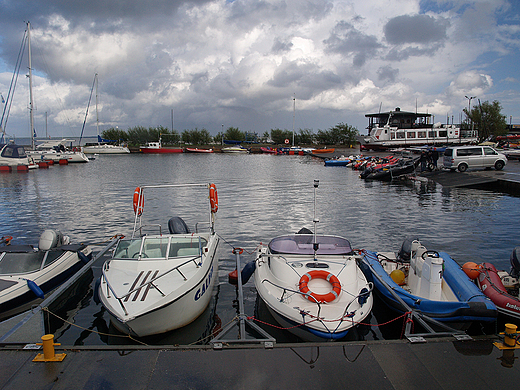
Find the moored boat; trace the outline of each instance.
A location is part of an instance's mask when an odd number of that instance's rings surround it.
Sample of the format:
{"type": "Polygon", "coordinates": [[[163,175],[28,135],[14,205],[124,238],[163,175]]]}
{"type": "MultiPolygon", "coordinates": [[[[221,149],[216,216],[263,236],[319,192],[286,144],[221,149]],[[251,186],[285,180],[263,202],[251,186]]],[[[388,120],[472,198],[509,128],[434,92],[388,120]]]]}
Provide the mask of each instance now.
{"type": "MultiPolygon", "coordinates": [[[[344,338],[350,329],[362,322],[370,313],[373,305],[372,284],[368,282],[358,265],[362,258],[354,253],[348,240],[338,236],[317,234],[303,228],[296,234],[283,235],[272,239],[267,246],[262,245],[258,250],[254,265],[254,279],[257,292],[275,318],[280,324],[299,337],[308,341],[331,340],[344,338]]],[[[317,221],[315,217],[315,230],[317,221]]]]}
{"type": "Polygon", "coordinates": [[[496,307],[490,299],[486,297],[468,277],[461,268],[447,253],[428,250],[417,240],[408,239],[403,242],[400,252],[379,252],[365,251],[363,268],[369,280],[373,281],[377,290],[385,302],[390,308],[402,313],[408,310],[401,304],[402,300],[410,309],[435,320],[442,322],[448,322],[458,327],[469,326],[473,321],[486,322],[496,321],[497,311],[496,307]]]}
{"type": "Polygon", "coordinates": [[[144,146],[140,146],[140,151],[145,154],[166,154],[179,153],[183,153],[183,148],[177,147],[166,147],[162,146],[162,141],[160,137],[158,142],[149,142],[145,145],[144,146]]]}
{"type": "Polygon", "coordinates": [[[369,118],[368,131],[368,135],[362,135],[358,136],[361,150],[385,150],[390,148],[429,145],[454,144],[465,144],[476,143],[478,139],[476,130],[463,130],[453,124],[449,125],[433,124],[429,122],[433,114],[401,111],[398,106],[395,110],[364,115],[369,118]]]}
{"type": "Polygon", "coordinates": [[[192,148],[185,148],[185,152],[190,153],[212,153],[214,152],[213,149],[209,148],[211,149],[192,148]]]}
{"type": "Polygon", "coordinates": [[[27,166],[31,165],[32,161],[27,154],[23,146],[17,145],[12,143],[10,144],[0,144],[0,166],[4,166],[13,167],[22,165],[23,166],[27,166]]]}
{"type": "Polygon", "coordinates": [[[68,163],[85,163],[89,161],[85,154],[81,150],[80,148],[68,148],[67,145],[73,142],[73,140],[65,139],[59,140],[48,140],[36,146],[34,150],[27,151],[27,153],[35,162],[44,161],[52,161],[57,163],[61,160],[67,160],[68,163]]]}
{"type": "Polygon", "coordinates": [[[223,148],[222,147],[221,152],[225,153],[229,153],[244,154],[250,153],[250,150],[240,145],[235,145],[237,146],[232,146],[223,148]]]}
{"type": "Polygon", "coordinates": [[[494,302],[499,312],[511,318],[520,319],[520,293],[519,289],[520,263],[520,247],[516,247],[513,251],[510,258],[511,264],[511,270],[509,273],[505,271],[498,271],[494,265],[490,263],[483,263],[478,265],[474,263],[466,263],[463,268],[468,269],[468,277],[476,279],[477,284],[484,294],[494,302]]]}
{"type": "Polygon", "coordinates": [[[189,185],[162,185],[138,187],[134,195],[134,210],[136,214],[132,237],[120,240],[111,259],[104,264],[98,291],[101,302],[108,312],[113,325],[122,332],[139,337],[162,333],[188,325],[204,312],[210,301],[213,288],[218,277],[218,259],[216,254],[219,238],[214,230],[214,216],[218,208],[216,188],[213,184],[193,184],[189,185]],[[159,234],[141,234],[145,226],[142,222],[142,214],[144,207],[144,191],[179,188],[185,191],[190,187],[199,190],[207,196],[209,190],[208,220],[194,223],[194,232],[180,217],[173,217],[168,222],[169,234],[163,232],[159,225],[159,234]]]}
{"type": "Polygon", "coordinates": [[[49,229],[42,232],[37,249],[30,245],[10,245],[0,246],[0,321],[29,309],[43,300],[46,294],[52,291],[76,273],[82,266],[88,262],[92,251],[84,244],[70,244],[70,238],[62,235],[59,231],[49,229]]]}

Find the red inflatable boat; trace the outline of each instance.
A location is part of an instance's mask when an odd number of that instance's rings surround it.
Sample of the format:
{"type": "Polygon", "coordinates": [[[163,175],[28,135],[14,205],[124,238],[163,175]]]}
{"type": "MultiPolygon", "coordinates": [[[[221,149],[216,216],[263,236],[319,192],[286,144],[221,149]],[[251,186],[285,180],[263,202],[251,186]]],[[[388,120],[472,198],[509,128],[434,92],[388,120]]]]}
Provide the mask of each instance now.
{"type": "MultiPolygon", "coordinates": [[[[478,267],[477,267],[479,274],[477,278],[477,283],[479,287],[487,297],[489,297],[497,307],[498,311],[509,316],[520,319],[520,300],[518,296],[511,295],[504,285],[502,279],[494,265],[487,263],[483,263],[478,267]]],[[[518,293],[518,289],[516,289],[516,293],[518,293]]],[[[507,277],[512,278],[509,275],[507,277]]]]}

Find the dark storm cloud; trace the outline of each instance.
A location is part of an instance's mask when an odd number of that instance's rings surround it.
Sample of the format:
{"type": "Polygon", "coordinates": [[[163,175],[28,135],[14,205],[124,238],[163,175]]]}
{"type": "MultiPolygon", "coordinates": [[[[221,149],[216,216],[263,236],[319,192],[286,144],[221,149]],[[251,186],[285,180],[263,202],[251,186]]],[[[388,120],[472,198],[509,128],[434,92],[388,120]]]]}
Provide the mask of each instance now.
{"type": "Polygon", "coordinates": [[[445,40],[447,36],[447,29],[450,25],[448,20],[442,18],[436,19],[427,15],[402,15],[389,20],[384,29],[385,37],[389,44],[407,44],[411,43],[424,44],[428,44],[445,40]]]}
{"type": "Polygon", "coordinates": [[[352,25],[345,21],[340,21],[333,29],[329,37],[324,42],[327,51],[347,55],[353,55],[354,59],[353,62],[355,66],[362,66],[366,61],[367,57],[375,53],[376,50],[381,47],[381,45],[374,36],[367,35],[357,29],[352,25]]]}
{"type": "Polygon", "coordinates": [[[399,74],[399,70],[391,67],[392,66],[387,65],[387,66],[380,67],[377,71],[378,77],[379,80],[386,81],[394,82],[399,74]]]}

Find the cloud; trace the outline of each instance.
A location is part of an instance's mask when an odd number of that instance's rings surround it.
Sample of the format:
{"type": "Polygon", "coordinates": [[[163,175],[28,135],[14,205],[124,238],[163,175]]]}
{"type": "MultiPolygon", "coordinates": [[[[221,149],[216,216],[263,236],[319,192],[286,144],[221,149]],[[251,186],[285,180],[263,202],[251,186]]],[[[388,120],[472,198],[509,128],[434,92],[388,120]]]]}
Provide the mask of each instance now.
{"type": "Polygon", "coordinates": [[[390,19],[384,28],[385,37],[388,43],[397,45],[417,43],[418,44],[429,44],[445,40],[447,37],[446,32],[450,22],[443,18],[436,19],[428,15],[403,15],[390,19]]]}
{"type": "Polygon", "coordinates": [[[462,96],[469,95],[481,97],[493,87],[493,81],[491,76],[472,70],[462,72],[452,81],[447,89],[447,94],[455,96],[462,96]]]}

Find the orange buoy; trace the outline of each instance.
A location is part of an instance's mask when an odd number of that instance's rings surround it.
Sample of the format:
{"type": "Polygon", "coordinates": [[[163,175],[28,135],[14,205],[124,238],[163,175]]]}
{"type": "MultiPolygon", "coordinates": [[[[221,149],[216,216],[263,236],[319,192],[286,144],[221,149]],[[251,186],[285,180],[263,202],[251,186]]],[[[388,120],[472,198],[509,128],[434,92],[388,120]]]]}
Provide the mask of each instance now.
{"type": "Polygon", "coordinates": [[[209,187],[209,196],[210,200],[211,210],[212,213],[216,213],[218,210],[218,196],[217,192],[216,185],[212,183],[209,187]]]}
{"type": "Polygon", "coordinates": [[[401,286],[402,285],[404,284],[405,280],[405,274],[402,270],[398,269],[394,269],[390,274],[391,279],[397,284],[401,286]]]}
{"type": "Polygon", "coordinates": [[[143,212],[144,208],[144,195],[142,190],[141,187],[137,187],[134,192],[133,199],[133,203],[134,213],[135,213],[139,216],[141,216],[143,212]]]}
{"type": "Polygon", "coordinates": [[[238,272],[236,269],[234,270],[228,274],[228,281],[230,284],[237,285],[238,283],[238,272]]]}
{"type": "Polygon", "coordinates": [[[299,282],[299,291],[305,295],[303,296],[312,302],[317,302],[321,303],[326,302],[331,302],[336,299],[339,295],[341,291],[341,284],[339,280],[336,276],[332,274],[327,271],[321,270],[314,270],[306,273],[302,276],[299,282]],[[318,294],[311,292],[308,286],[309,281],[313,278],[322,279],[328,281],[332,286],[332,291],[326,294],[318,294]]]}
{"type": "Polygon", "coordinates": [[[466,274],[471,280],[475,280],[477,278],[480,273],[480,266],[473,262],[466,262],[462,267],[463,270],[466,274]]]}

